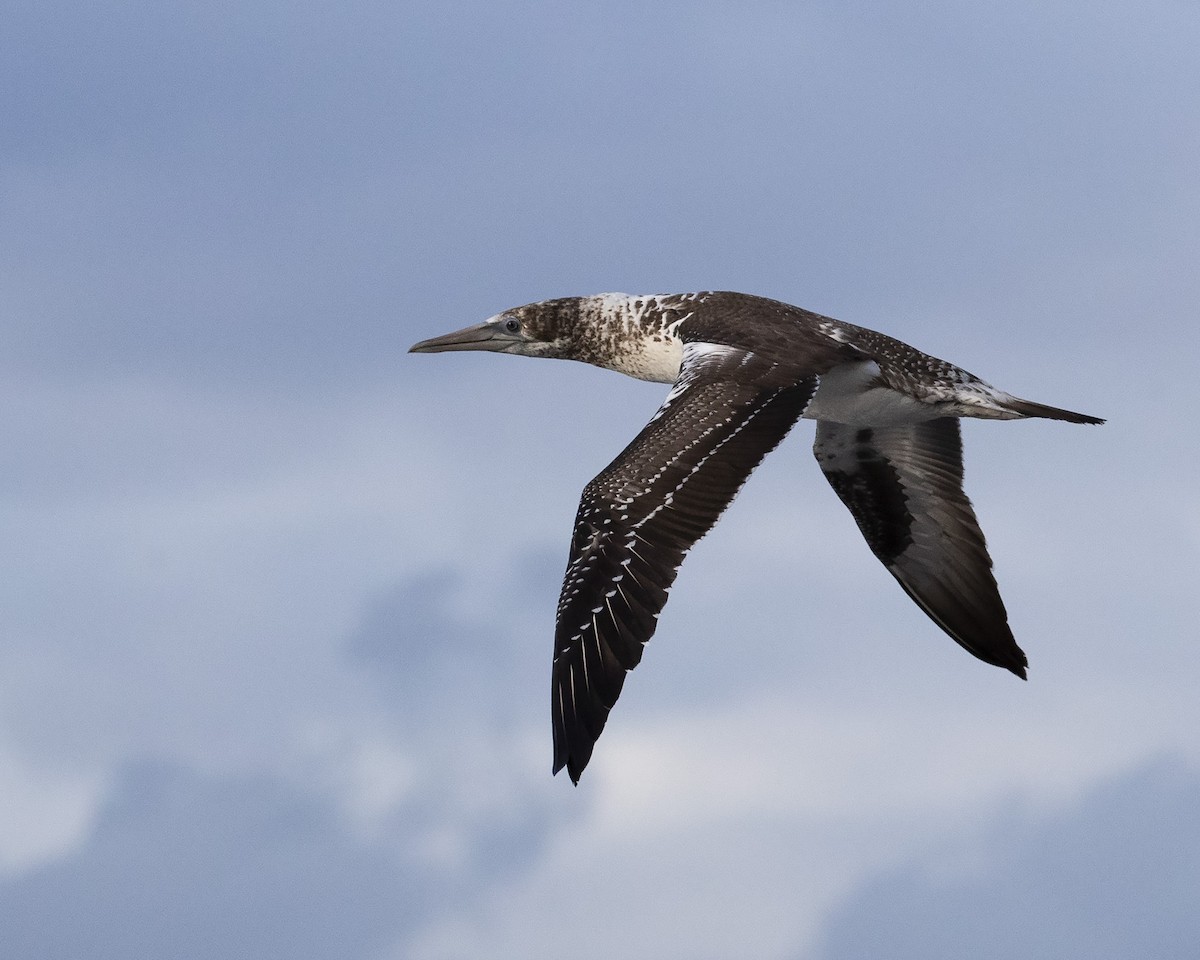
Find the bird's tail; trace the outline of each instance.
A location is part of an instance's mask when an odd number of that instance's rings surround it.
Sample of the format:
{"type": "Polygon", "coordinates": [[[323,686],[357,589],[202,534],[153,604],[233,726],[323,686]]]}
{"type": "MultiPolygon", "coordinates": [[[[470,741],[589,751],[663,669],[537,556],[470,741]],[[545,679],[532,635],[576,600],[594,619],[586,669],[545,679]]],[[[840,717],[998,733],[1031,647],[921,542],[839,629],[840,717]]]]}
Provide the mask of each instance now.
{"type": "Polygon", "coordinates": [[[1003,406],[1022,417],[1044,418],[1084,424],[1103,424],[1106,420],[1087,415],[1014,397],[1005,398],[1003,406]]]}

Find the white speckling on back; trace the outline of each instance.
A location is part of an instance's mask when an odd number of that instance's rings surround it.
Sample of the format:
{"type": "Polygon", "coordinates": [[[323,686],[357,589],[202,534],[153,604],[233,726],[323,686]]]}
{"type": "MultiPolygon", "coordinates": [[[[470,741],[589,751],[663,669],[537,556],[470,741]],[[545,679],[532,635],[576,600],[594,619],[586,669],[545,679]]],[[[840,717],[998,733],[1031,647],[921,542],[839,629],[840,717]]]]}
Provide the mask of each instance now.
{"type": "MultiPolygon", "coordinates": [[[[968,373],[884,335],[825,317],[810,320],[822,335],[839,344],[850,344],[877,359],[840,364],[822,375],[818,389],[803,416],[808,419],[877,426],[922,422],[945,416],[968,416],[1003,419],[1020,416],[1004,405],[1012,398],[968,373]]],[[[588,355],[580,358],[636,379],[674,384],[686,359],[690,363],[726,359],[732,353],[744,353],[743,364],[754,358],[751,352],[716,344],[684,344],[677,333],[680,325],[692,315],[692,306],[705,302],[706,294],[644,294],[605,293],[584,298],[581,307],[590,322],[588,355]]]]}
{"type": "Polygon", "coordinates": [[[847,332],[837,323],[827,320],[822,320],[817,323],[817,328],[825,335],[836,342],[845,344],[851,342],[851,339],[847,332]]]}

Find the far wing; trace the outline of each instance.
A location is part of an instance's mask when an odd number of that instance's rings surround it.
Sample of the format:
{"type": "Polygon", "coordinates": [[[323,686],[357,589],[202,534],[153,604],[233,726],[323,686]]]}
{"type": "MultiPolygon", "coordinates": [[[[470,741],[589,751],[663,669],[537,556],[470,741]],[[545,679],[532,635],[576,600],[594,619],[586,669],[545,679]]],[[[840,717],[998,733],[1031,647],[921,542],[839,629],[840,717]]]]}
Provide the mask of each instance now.
{"type": "Polygon", "coordinates": [[[819,422],[813,451],[827,479],[853,515],[870,548],[907,593],[948,634],[974,656],[1024,677],[1027,660],[1011,633],[982,532],[963,488],[962,448],[957,418],[940,418],[921,423],[877,428],[862,428],[825,421],[819,422]]]}
{"type": "Polygon", "coordinates": [[[565,765],[572,780],[577,782],[622,688],[626,673],[638,664],[685,554],[713,525],[759,461],[780,442],[800,416],[816,388],[816,379],[782,378],[774,365],[759,361],[752,354],[724,346],[687,343],[680,378],[660,410],[620,456],[585,488],[579,507],[558,610],[552,680],[554,773],[565,765]]]}

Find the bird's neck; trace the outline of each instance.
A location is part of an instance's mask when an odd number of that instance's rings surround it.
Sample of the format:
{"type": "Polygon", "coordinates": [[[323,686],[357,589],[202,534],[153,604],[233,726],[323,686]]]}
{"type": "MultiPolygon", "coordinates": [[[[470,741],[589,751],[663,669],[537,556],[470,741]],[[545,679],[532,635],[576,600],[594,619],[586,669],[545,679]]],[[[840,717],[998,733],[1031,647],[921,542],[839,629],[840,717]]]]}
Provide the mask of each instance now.
{"type": "Polygon", "coordinates": [[[585,298],[581,301],[572,357],[643,380],[670,383],[677,378],[682,358],[682,342],[676,330],[688,312],[677,296],[652,295],[642,296],[611,293],[585,298]]]}

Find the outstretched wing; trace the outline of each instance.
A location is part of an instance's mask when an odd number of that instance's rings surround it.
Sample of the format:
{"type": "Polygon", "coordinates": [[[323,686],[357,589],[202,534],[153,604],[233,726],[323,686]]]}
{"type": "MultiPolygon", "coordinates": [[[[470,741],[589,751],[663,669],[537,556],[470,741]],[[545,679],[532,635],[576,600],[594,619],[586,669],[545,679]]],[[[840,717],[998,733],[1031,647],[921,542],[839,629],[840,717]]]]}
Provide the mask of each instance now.
{"type": "Polygon", "coordinates": [[[816,388],[816,378],[784,377],[775,365],[732,347],[688,342],[679,379],[659,411],[630,445],[583,490],[558,610],[552,680],[554,773],[566,766],[571,779],[577,782],[622,688],[626,673],[638,664],[685,554],[712,526],[761,459],[780,442],[800,416],[816,388]]]}
{"type": "Polygon", "coordinates": [[[963,488],[962,446],[957,418],[939,418],[920,423],[866,429],[822,420],[818,425],[813,452],[832,487],[853,515],[871,550],[912,598],[950,636],[976,657],[1024,677],[1028,660],[1011,633],[982,532],[963,488]]]}

